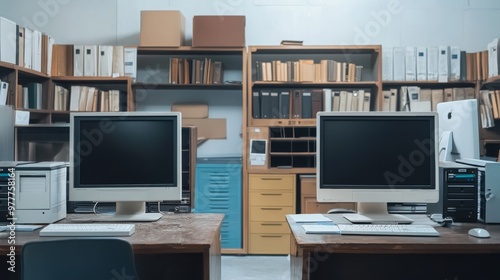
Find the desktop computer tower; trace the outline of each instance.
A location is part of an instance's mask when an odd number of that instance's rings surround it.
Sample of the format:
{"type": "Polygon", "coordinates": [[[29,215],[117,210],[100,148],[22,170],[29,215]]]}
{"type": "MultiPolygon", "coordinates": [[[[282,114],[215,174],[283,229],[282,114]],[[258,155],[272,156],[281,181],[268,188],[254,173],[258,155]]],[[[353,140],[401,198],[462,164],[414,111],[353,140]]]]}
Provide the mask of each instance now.
{"type": "Polygon", "coordinates": [[[439,201],[436,203],[431,203],[427,204],[427,214],[442,214],[442,218],[451,218],[456,222],[476,222],[478,218],[478,171],[476,167],[450,162],[439,162],[439,186],[440,190],[439,201]]]}
{"type": "Polygon", "coordinates": [[[479,216],[478,218],[480,222],[487,223],[500,223],[500,162],[470,159],[461,159],[456,161],[467,166],[476,167],[478,170],[478,197],[479,201],[478,208],[479,216]]]}

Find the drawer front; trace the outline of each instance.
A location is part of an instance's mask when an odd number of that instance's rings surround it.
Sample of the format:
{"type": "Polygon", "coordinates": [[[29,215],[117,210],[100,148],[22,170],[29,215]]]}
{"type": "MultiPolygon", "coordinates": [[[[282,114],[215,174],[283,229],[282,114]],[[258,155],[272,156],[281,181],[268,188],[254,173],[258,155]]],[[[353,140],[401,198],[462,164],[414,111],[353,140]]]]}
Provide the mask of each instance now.
{"type": "Polygon", "coordinates": [[[286,214],[290,214],[295,213],[293,207],[273,206],[251,206],[250,209],[250,221],[286,221],[285,216],[286,214]]]}
{"type": "Polygon", "coordinates": [[[276,221],[272,222],[266,222],[261,221],[257,222],[251,222],[250,225],[250,232],[251,234],[258,233],[277,233],[281,234],[283,233],[288,234],[290,233],[290,229],[287,223],[288,222],[280,222],[276,221]]]}
{"type": "Polygon", "coordinates": [[[290,254],[290,234],[250,234],[249,245],[249,254],[290,254]]]}
{"type": "Polygon", "coordinates": [[[259,205],[264,206],[293,206],[294,202],[295,196],[293,192],[285,192],[277,190],[263,190],[257,191],[250,192],[250,198],[249,202],[251,206],[259,205]]]}
{"type": "Polygon", "coordinates": [[[252,192],[252,190],[272,189],[287,190],[295,190],[295,175],[265,175],[249,174],[249,188],[252,192]]]}

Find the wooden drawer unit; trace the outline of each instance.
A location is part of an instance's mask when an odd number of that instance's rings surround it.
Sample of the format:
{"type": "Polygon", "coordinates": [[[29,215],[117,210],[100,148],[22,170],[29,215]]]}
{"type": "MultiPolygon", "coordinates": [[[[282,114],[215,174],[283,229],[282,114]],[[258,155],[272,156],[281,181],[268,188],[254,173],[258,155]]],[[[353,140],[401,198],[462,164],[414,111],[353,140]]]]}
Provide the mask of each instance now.
{"type": "Polygon", "coordinates": [[[295,197],[293,192],[284,192],[281,190],[268,191],[266,190],[260,190],[256,191],[252,191],[250,194],[250,202],[251,202],[250,206],[271,206],[284,205],[282,206],[292,205],[295,197]]]}
{"type": "Polygon", "coordinates": [[[316,199],[316,180],[315,176],[311,175],[301,175],[300,178],[301,200],[301,213],[305,214],[314,213],[319,213],[326,214],[330,209],[337,208],[351,209],[356,210],[356,204],[348,202],[346,203],[330,203],[318,202],[316,199]]]}
{"type": "Polygon", "coordinates": [[[256,174],[249,174],[249,187],[250,191],[259,190],[273,191],[276,190],[282,190],[295,191],[295,175],[290,175],[286,174],[286,175],[256,174]]]}
{"type": "Polygon", "coordinates": [[[254,232],[258,232],[275,233],[288,234],[290,231],[289,227],[286,221],[282,222],[278,222],[274,221],[272,222],[260,221],[258,222],[251,222],[250,225],[250,231],[254,232]]]}
{"type": "Polygon", "coordinates": [[[294,174],[284,174],[280,175],[268,174],[249,174],[249,248],[248,252],[251,254],[288,254],[290,249],[290,231],[285,219],[285,215],[295,213],[295,198],[296,178],[294,174]]]}
{"type": "Polygon", "coordinates": [[[285,207],[281,206],[250,206],[250,221],[286,221],[285,216],[286,214],[290,214],[295,212],[295,208],[292,206],[285,207]]]}
{"type": "Polygon", "coordinates": [[[290,233],[284,234],[262,233],[251,233],[249,239],[249,244],[250,242],[249,251],[250,254],[290,254],[290,233]]]}

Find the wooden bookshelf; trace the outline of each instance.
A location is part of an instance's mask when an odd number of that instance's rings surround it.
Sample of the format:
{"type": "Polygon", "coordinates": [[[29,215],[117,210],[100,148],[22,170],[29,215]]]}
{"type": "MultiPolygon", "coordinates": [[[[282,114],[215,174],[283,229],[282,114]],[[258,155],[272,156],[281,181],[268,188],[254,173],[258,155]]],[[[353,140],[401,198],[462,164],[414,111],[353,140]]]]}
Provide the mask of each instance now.
{"type": "MultiPolygon", "coordinates": [[[[329,89],[343,91],[369,92],[369,111],[378,111],[381,105],[382,87],[381,45],[357,46],[307,46],[287,45],[285,46],[248,46],[246,113],[244,136],[245,142],[244,151],[249,151],[250,139],[265,139],[267,144],[266,151],[266,160],[264,165],[253,165],[247,157],[247,172],[245,177],[251,190],[257,187],[254,180],[277,180],[281,182],[293,182],[293,185],[285,185],[295,191],[296,182],[301,174],[316,174],[316,121],[315,110],[324,111],[323,89],[329,89]],[[293,91],[300,91],[302,95],[307,91],[318,96],[321,92],[321,106],[310,107],[311,113],[297,115],[293,108],[293,91]],[[263,114],[262,104],[268,100],[262,98],[262,92],[269,92],[269,97],[275,91],[278,96],[278,107],[271,107],[271,110],[279,110],[278,114],[274,113],[267,116],[263,114]],[[362,65],[361,75],[354,75],[349,78],[348,71],[342,75],[333,68],[342,67],[332,62],[343,63],[349,70],[362,65]],[[314,74],[304,72],[313,69],[314,74]],[[299,61],[311,64],[304,66],[299,61]],[[355,65],[349,68],[348,63],[355,65]],[[260,98],[254,97],[255,92],[260,98]],[[261,106],[256,110],[257,105],[261,106]]],[[[287,237],[289,233],[268,227],[259,227],[254,224],[264,217],[256,205],[255,200],[250,200],[248,224],[253,225],[248,227],[248,246],[250,254],[279,254],[287,251],[289,244],[277,242],[270,245],[265,237],[273,236],[277,241],[287,237]]],[[[270,202],[265,206],[269,208],[282,208],[289,205],[278,201],[274,203],[270,202]]],[[[276,105],[276,93],[273,97],[276,105]]],[[[272,223],[279,223],[278,219],[272,223]]],[[[290,210],[292,214],[296,210],[290,210]]]]}

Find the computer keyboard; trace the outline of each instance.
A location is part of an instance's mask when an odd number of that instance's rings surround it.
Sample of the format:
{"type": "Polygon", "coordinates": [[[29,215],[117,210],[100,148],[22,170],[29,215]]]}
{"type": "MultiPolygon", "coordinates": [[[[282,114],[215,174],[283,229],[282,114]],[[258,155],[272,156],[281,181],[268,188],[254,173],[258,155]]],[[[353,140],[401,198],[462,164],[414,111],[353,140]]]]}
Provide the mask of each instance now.
{"type": "Polygon", "coordinates": [[[50,224],[45,227],[40,231],[39,236],[77,236],[82,237],[115,236],[128,236],[132,235],[135,231],[135,224],[121,224],[99,223],[84,223],[80,224],[50,224]]]}
{"type": "Polygon", "coordinates": [[[433,227],[429,225],[425,225],[391,224],[337,224],[340,230],[340,234],[345,235],[384,235],[407,236],[439,236],[439,232],[433,227]]]}

